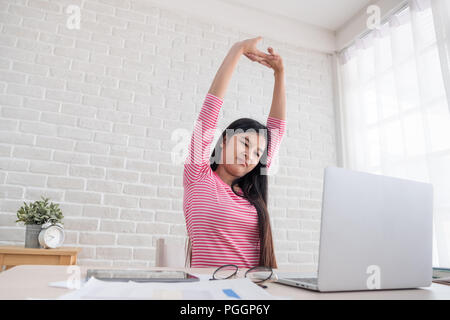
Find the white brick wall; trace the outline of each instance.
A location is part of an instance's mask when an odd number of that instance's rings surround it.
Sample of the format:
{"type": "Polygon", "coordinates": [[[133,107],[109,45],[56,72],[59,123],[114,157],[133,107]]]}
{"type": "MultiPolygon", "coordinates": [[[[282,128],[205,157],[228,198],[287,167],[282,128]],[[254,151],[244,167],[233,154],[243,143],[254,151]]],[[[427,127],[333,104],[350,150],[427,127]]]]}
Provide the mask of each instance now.
{"type": "MultiPolygon", "coordinates": [[[[156,238],[163,237],[183,244],[186,232],[182,208],[182,165],[177,147],[181,142],[171,136],[180,130],[184,134],[182,143],[186,147],[202,102],[221,62],[234,42],[257,35],[191,17],[153,5],[151,1],[69,0],[48,1],[36,0],[2,0],[0,7],[0,245],[23,245],[25,228],[15,222],[17,209],[26,201],[33,201],[44,195],[61,204],[67,236],[64,245],[82,247],[79,264],[149,266],[154,265],[156,238]],[[81,7],[81,30],[69,30],[66,26],[66,6],[75,4],[81,7]]],[[[309,271],[316,269],[319,234],[323,167],[336,164],[332,91],[331,61],[327,55],[264,38],[259,47],[264,51],[270,45],[284,57],[286,74],[288,128],[270,179],[269,210],[271,214],[279,266],[294,270],[309,271]]],[[[226,95],[217,134],[238,117],[252,117],[264,123],[269,112],[273,90],[273,72],[243,56],[232,79],[226,95]]]]}

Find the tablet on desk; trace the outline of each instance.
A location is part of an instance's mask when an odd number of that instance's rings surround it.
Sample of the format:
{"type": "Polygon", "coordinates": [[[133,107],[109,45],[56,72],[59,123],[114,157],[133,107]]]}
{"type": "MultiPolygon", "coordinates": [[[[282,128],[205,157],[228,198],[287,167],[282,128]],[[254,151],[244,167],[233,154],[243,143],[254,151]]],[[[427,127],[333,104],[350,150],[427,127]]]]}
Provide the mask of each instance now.
{"type": "Polygon", "coordinates": [[[123,269],[114,270],[106,269],[88,269],[87,272],[86,281],[93,277],[99,280],[108,281],[120,281],[125,282],[129,281],[142,282],[190,282],[199,281],[199,278],[183,271],[152,270],[123,269]]]}

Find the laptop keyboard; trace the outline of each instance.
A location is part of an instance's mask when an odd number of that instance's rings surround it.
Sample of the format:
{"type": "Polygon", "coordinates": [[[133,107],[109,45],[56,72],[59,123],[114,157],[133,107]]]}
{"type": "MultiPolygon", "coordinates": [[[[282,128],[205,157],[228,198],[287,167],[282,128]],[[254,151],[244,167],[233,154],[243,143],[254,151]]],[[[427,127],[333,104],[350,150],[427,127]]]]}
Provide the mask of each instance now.
{"type": "Polygon", "coordinates": [[[290,280],[294,280],[295,281],[308,283],[312,284],[316,284],[316,286],[318,282],[316,281],[319,279],[315,278],[290,278],[290,280]]]}

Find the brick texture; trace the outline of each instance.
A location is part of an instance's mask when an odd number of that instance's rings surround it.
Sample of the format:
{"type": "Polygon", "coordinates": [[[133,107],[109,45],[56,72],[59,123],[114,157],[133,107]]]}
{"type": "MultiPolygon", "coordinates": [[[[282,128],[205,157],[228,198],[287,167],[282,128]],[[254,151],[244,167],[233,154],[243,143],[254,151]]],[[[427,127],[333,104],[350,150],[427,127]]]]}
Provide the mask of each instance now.
{"type": "MultiPolygon", "coordinates": [[[[259,35],[246,34],[210,21],[203,21],[153,5],[151,1],[50,1],[31,0],[27,1],[2,1],[0,12],[0,245],[24,245],[24,226],[15,222],[15,214],[24,201],[34,201],[41,195],[48,195],[64,209],[67,237],[64,245],[83,247],[79,264],[117,266],[154,266],[156,238],[163,238],[183,243],[186,235],[182,206],[182,165],[196,117],[215,74],[228,50],[234,42],[259,35]],[[81,5],[80,30],[67,28],[66,6],[81,5]]],[[[272,166],[269,181],[269,205],[279,266],[302,271],[313,271],[317,264],[323,167],[336,164],[332,88],[331,61],[328,55],[265,38],[258,47],[265,51],[270,45],[282,55],[285,63],[287,99],[287,133],[272,166]]],[[[240,117],[251,117],[264,123],[269,113],[273,90],[273,71],[242,56],[229,86],[218,126],[218,134],[230,123],[240,117]]]]}

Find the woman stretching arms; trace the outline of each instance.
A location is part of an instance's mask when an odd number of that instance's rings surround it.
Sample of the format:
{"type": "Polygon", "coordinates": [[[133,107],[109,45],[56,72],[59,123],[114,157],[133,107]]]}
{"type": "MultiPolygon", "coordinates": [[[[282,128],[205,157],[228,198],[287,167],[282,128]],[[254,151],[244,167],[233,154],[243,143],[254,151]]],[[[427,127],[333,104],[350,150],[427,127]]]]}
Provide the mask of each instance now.
{"type": "Polygon", "coordinates": [[[261,266],[277,268],[267,203],[268,189],[267,171],[274,155],[278,150],[286,128],[284,70],[281,57],[269,48],[269,55],[256,49],[256,45],[262,38],[258,37],[237,42],[232,46],[220,67],[207,94],[198,117],[190,143],[189,154],[184,165],[183,181],[184,193],[183,206],[191,249],[188,256],[191,267],[215,267],[227,264],[233,264],[246,268],[261,266]],[[224,96],[232,75],[241,55],[274,70],[275,83],[271,109],[265,126],[254,119],[246,118],[237,119],[225,129],[210,157],[208,153],[212,142],[224,96]]]}

